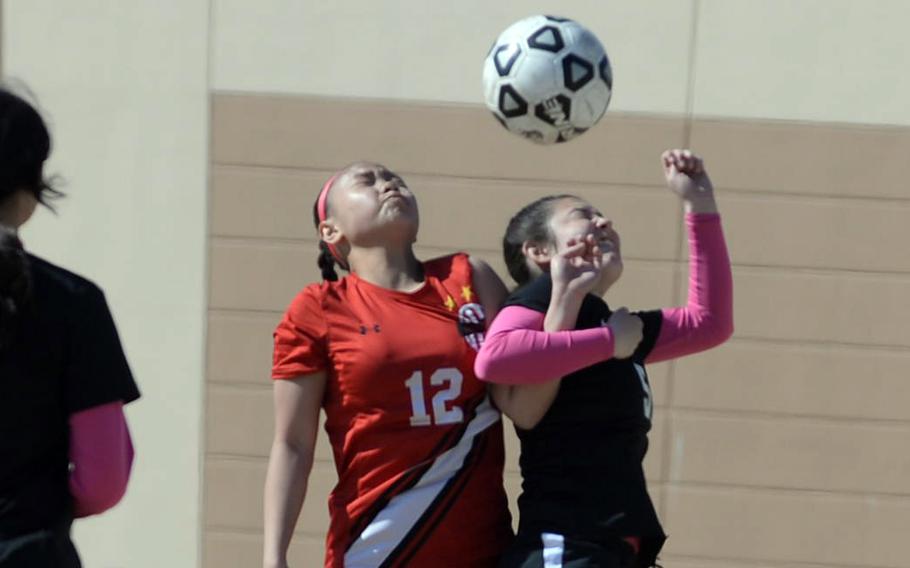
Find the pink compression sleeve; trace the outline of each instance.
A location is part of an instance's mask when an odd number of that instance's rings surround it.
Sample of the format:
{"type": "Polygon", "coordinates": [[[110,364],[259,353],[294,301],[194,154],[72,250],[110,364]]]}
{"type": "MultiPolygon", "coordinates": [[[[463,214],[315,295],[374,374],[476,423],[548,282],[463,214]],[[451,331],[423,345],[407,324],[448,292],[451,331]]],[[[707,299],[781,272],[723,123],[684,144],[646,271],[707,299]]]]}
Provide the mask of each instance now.
{"type": "Polygon", "coordinates": [[[608,327],[554,332],[542,332],[545,314],[520,306],[509,306],[500,311],[488,331],[475,363],[475,372],[481,380],[505,384],[534,384],[560,378],[575,371],[612,357],[614,347],[612,331],[608,327]]]}
{"type": "Polygon", "coordinates": [[[686,221],[689,237],[689,278],[688,299],[686,307],[667,308],[663,310],[663,320],[657,342],[645,362],[652,363],[680,357],[709,349],[726,341],[733,334],[733,289],[731,269],[719,214],[687,214],[686,221]]]}
{"type": "Polygon", "coordinates": [[[112,507],[119,502],[125,492],[130,474],[134,453],[126,420],[124,415],[122,402],[117,401],[74,413],[70,417],[70,439],[69,454],[72,467],[69,479],[69,489],[74,501],[75,517],[83,517],[100,513],[112,507]]]}

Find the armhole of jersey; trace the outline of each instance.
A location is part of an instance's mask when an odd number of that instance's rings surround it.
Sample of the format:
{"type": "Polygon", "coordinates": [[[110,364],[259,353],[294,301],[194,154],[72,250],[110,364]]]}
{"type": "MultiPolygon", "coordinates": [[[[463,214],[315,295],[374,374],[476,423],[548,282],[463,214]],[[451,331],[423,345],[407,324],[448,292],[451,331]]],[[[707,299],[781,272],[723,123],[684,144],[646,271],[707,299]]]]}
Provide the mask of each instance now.
{"type": "Polygon", "coordinates": [[[651,310],[635,313],[643,320],[644,326],[644,336],[633,358],[639,361],[644,361],[655,347],[658,340],[663,322],[663,315],[661,310],[651,310]]]}

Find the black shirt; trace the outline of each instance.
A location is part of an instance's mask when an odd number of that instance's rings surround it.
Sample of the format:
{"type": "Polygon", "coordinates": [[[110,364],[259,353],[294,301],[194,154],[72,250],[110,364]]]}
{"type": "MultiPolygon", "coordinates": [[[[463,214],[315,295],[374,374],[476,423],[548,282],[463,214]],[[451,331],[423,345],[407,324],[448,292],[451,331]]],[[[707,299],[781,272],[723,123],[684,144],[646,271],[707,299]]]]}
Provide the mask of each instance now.
{"type": "MultiPolygon", "coordinates": [[[[643,362],[655,345],[662,323],[661,311],[637,312],[644,324],[642,340],[632,357],[623,360],[609,359],[565,376],[553,404],[538,424],[531,430],[516,429],[521,445],[520,465],[524,489],[518,501],[520,513],[520,533],[552,532],[596,542],[621,537],[641,537],[641,561],[650,566],[666,539],[647,491],[642,464],[648,445],[647,434],[651,427],[651,395],[643,362]]],[[[545,274],[512,294],[505,305],[521,306],[543,313],[549,308],[552,284],[550,276],[545,274]]],[[[612,312],[601,298],[589,294],[583,299],[575,329],[588,329],[605,325],[612,312]]]]}
{"type": "Polygon", "coordinates": [[[68,488],[68,418],[73,413],[118,400],[128,403],[138,398],[139,394],[121,346],[113,320],[101,290],[91,282],[34,256],[28,255],[33,289],[31,299],[18,315],[10,342],[0,350],[0,539],[56,526],[71,520],[72,508],[68,488]]]}

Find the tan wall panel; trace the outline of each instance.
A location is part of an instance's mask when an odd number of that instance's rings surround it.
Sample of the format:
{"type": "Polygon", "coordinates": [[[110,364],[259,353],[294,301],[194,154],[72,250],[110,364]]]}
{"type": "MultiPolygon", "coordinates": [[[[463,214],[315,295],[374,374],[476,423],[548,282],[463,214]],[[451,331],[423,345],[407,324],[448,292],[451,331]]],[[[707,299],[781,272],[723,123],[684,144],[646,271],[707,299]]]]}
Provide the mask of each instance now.
{"type": "MultiPolygon", "coordinates": [[[[662,555],[660,559],[662,566],[666,568],[798,568],[793,566],[786,566],[779,564],[762,563],[760,564],[749,563],[745,564],[726,560],[711,560],[703,558],[688,558],[673,556],[662,555]]],[[[807,568],[806,564],[799,567],[800,568],[807,568]]],[[[807,567],[809,568],[816,568],[818,567],[807,567]]]]}
{"type": "Polygon", "coordinates": [[[303,287],[309,283],[321,281],[316,263],[317,254],[315,242],[293,243],[228,241],[214,240],[211,246],[211,269],[210,308],[223,308],[283,312],[303,287]]]}
{"type": "Polygon", "coordinates": [[[732,415],[722,417],[676,410],[672,416],[672,446],[671,481],[851,492],[910,494],[910,429],[907,425],[897,426],[775,418],[746,419],[732,415]]]}
{"type": "MultiPolygon", "coordinates": [[[[228,530],[261,531],[263,524],[263,493],[267,464],[266,460],[239,460],[220,458],[208,458],[206,462],[205,525],[207,529],[228,530]]],[[[332,464],[319,461],[314,464],[309,480],[306,500],[296,528],[297,533],[306,533],[312,536],[325,534],[328,526],[328,496],[338,479],[332,464]]]]}
{"type": "Polygon", "coordinates": [[[210,312],[208,322],[208,339],[207,370],[208,380],[223,383],[234,383],[265,386],[270,385],[273,340],[272,335],[281,318],[281,313],[248,313],[210,312]]]}
{"type": "Polygon", "coordinates": [[[760,562],[768,561],[817,563],[826,566],[844,566],[898,568],[906,567],[906,553],[901,544],[906,538],[907,520],[910,516],[910,500],[902,498],[849,497],[827,494],[700,488],[682,488],[670,486],[666,491],[665,529],[673,537],[667,542],[666,555],[694,555],[712,558],[731,558],[760,562]]]}
{"type": "Polygon", "coordinates": [[[724,195],[722,201],[725,231],[731,256],[738,264],[880,271],[910,272],[910,255],[907,251],[907,244],[910,240],[910,199],[905,203],[875,200],[770,197],[766,195],[724,195]]]}
{"type": "Polygon", "coordinates": [[[752,121],[695,119],[692,124],[691,146],[703,155],[718,189],[729,188],[836,196],[910,198],[905,173],[905,157],[910,151],[910,129],[889,127],[876,128],[796,123],[765,123],[752,121]]]}
{"type": "MultiPolygon", "coordinates": [[[[205,566],[209,568],[247,568],[262,565],[263,539],[260,533],[243,533],[223,531],[208,531],[204,540],[206,549],[205,566]]],[[[288,560],[290,565],[304,567],[321,565],[324,552],[325,538],[306,535],[295,535],[288,550],[288,560]]]]}
{"type": "MultiPolygon", "coordinates": [[[[696,120],[692,145],[705,154],[718,189],[734,265],[737,337],[719,350],[649,368],[657,408],[645,467],[652,495],[670,534],[666,566],[743,567],[898,566],[896,527],[910,515],[910,489],[902,473],[910,468],[903,449],[910,444],[909,383],[903,379],[910,364],[910,330],[903,321],[910,308],[910,259],[903,251],[910,200],[898,163],[910,148],[910,129],[696,120]]],[[[680,120],[613,115],[606,126],[562,148],[540,149],[505,136],[477,108],[260,96],[214,95],[211,276],[209,420],[206,525],[219,539],[246,532],[258,538],[265,453],[271,436],[272,411],[267,378],[273,327],[298,289],[319,279],[311,218],[312,201],[329,171],[357,157],[379,159],[403,173],[419,197],[423,215],[418,257],[429,258],[461,248],[486,261],[506,277],[498,242],[509,215],[532,198],[564,189],[587,197],[617,220],[627,258],[625,275],[606,298],[613,307],[658,308],[684,302],[686,271],[679,202],[664,192],[656,159],[661,149],[683,140],[680,120]],[[231,494],[231,509],[210,497],[231,494]]],[[[325,496],[336,479],[322,432],[318,463],[299,534],[319,550],[326,527],[325,496]]],[[[506,485],[513,511],[520,488],[517,438],[506,419],[506,485]]],[[[260,542],[239,538],[252,551],[260,542]]]]}
{"type": "Polygon", "coordinates": [[[215,164],[275,166],[316,169],[333,169],[356,159],[369,159],[393,165],[400,171],[423,174],[497,178],[575,181],[621,184],[658,185],[663,182],[658,158],[664,149],[683,144],[683,120],[614,115],[604,119],[604,124],[571,143],[548,147],[537,146],[506,132],[482,109],[451,106],[427,106],[379,102],[346,102],[307,98],[255,97],[220,94],[213,97],[212,153],[215,164]]]}
{"type": "MultiPolygon", "coordinates": [[[[209,384],[208,395],[207,431],[209,435],[206,442],[208,454],[222,454],[268,458],[274,431],[273,395],[271,388],[242,388],[209,384]]],[[[328,438],[321,424],[318,432],[315,459],[330,462],[333,458],[328,438]]]]}
{"type": "Polygon", "coordinates": [[[907,377],[910,366],[910,352],[875,349],[758,343],[733,340],[719,349],[679,361],[675,370],[674,405],[682,407],[812,415],[819,416],[885,419],[910,421],[910,382],[907,377]]]}
{"type": "MultiPolygon", "coordinates": [[[[422,245],[445,248],[455,243],[462,248],[500,251],[502,237],[509,220],[521,207],[543,196],[564,193],[575,194],[589,201],[611,218],[622,236],[624,257],[669,260],[676,260],[680,209],[679,201],[664,188],[580,185],[574,184],[477,180],[420,176],[399,172],[405,177],[420,202],[421,226],[419,240],[422,245]]],[[[312,205],[322,185],[330,174],[320,171],[218,166],[215,171],[213,186],[213,234],[220,236],[312,239],[316,233],[311,220],[312,205]]],[[[394,169],[396,164],[386,164],[394,169]]]]}
{"type": "Polygon", "coordinates": [[[826,273],[734,268],[735,323],[737,332],[741,337],[756,337],[777,340],[805,340],[843,342],[870,345],[910,346],[910,327],[906,323],[906,314],[910,313],[910,277],[880,276],[858,273],[826,273]]]}

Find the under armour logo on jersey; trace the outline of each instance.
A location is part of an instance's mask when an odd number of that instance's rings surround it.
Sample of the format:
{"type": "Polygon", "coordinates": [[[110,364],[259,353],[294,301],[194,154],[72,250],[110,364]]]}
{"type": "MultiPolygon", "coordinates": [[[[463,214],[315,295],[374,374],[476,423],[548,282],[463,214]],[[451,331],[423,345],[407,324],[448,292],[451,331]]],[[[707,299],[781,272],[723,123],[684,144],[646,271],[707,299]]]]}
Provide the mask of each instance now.
{"type": "Polygon", "coordinates": [[[371,326],[360,324],[360,331],[361,335],[366,335],[370,331],[377,333],[381,333],[381,329],[380,324],[376,323],[371,326]]]}
{"type": "Polygon", "coordinates": [[[458,327],[459,331],[469,345],[475,350],[479,350],[483,342],[485,334],[485,312],[481,305],[474,303],[464,304],[459,310],[458,315],[458,327]]]}

